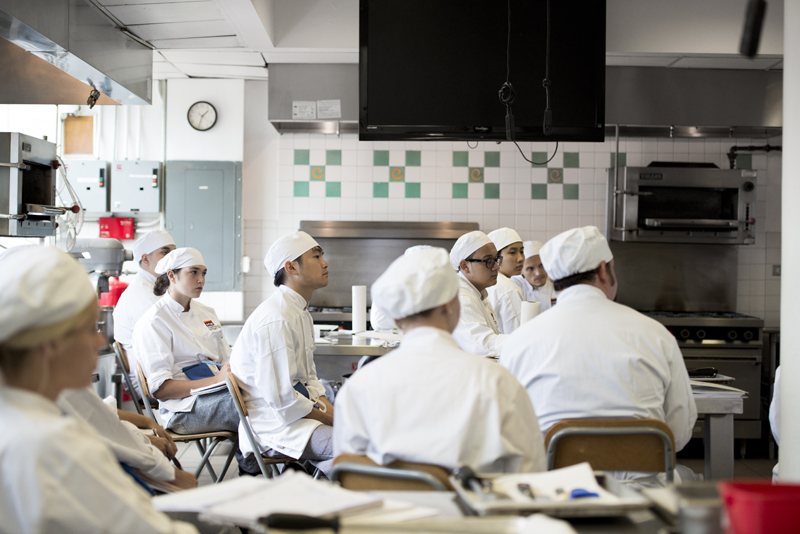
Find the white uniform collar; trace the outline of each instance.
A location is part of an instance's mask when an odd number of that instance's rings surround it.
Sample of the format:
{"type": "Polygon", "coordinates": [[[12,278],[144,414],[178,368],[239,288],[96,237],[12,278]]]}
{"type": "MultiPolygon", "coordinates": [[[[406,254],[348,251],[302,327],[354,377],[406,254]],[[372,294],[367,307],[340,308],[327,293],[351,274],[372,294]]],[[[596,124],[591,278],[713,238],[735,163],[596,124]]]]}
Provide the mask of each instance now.
{"type": "Polygon", "coordinates": [[[458,348],[458,345],[452,335],[444,330],[435,327],[427,326],[423,326],[415,328],[408,333],[403,335],[403,342],[407,344],[410,341],[424,340],[426,338],[437,338],[447,343],[451,344],[454,348],[458,348]]]}
{"type": "Polygon", "coordinates": [[[4,396],[12,402],[22,405],[29,409],[33,409],[42,412],[46,412],[58,416],[64,415],[54,402],[40,394],[24,389],[3,384],[0,396],[4,396]]]}
{"type": "Polygon", "coordinates": [[[289,300],[303,310],[307,310],[308,302],[298,293],[294,290],[287,286],[282,284],[278,289],[284,293],[289,300]]]}
{"type": "MultiPolygon", "coordinates": [[[[165,299],[165,303],[168,308],[177,314],[180,314],[185,312],[184,306],[179,303],[172,298],[168,291],[167,291],[162,298],[165,299]]],[[[191,311],[193,298],[191,299],[189,305],[189,311],[191,311]]]]}
{"type": "Polygon", "coordinates": [[[572,300],[600,298],[604,300],[608,300],[604,292],[595,286],[587,284],[578,284],[562,290],[558,297],[559,305],[572,300]]]}
{"type": "Polygon", "coordinates": [[[485,289],[479,293],[475,287],[466,277],[460,270],[457,274],[468,286],[470,289],[479,295],[481,301],[485,300],[488,296],[488,291],[485,289]]]}
{"type": "Polygon", "coordinates": [[[137,274],[138,277],[140,277],[145,281],[152,285],[154,285],[157,279],[154,275],[142,268],[141,267],[137,274]]]}

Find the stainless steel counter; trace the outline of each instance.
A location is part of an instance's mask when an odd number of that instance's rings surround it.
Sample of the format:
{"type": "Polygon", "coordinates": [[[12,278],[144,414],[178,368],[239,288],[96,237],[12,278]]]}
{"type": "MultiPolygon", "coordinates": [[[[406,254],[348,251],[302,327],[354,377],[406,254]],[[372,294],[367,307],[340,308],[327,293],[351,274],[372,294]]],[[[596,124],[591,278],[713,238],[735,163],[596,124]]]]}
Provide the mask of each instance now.
{"type": "Polygon", "coordinates": [[[373,346],[362,342],[362,338],[358,338],[355,344],[352,335],[337,335],[330,338],[331,344],[317,344],[314,355],[314,359],[318,377],[338,382],[343,381],[343,376],[348,375],[357,369],[358,361],[365,356],[382,356],[393,349],[379,346],[373,346]]]}

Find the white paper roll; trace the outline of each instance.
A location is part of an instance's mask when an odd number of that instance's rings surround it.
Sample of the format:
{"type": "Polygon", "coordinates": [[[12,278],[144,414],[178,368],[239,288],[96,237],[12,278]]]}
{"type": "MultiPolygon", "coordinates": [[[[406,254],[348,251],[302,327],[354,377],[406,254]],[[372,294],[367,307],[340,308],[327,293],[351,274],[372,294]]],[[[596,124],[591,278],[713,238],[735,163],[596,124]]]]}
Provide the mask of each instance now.
{"type": "Polygon", "coordinates": [[[529,302],[525,301],[522,302],[521,315],[521,324],[524,324],[535,317],[541,313],[541,302],[529,302]]]}
{"type": "Polygon", "coordinates": [[[353,333],[366,331],[367,313],[366,302],[367,286],[352,286],[352,331],[353,333]]]}

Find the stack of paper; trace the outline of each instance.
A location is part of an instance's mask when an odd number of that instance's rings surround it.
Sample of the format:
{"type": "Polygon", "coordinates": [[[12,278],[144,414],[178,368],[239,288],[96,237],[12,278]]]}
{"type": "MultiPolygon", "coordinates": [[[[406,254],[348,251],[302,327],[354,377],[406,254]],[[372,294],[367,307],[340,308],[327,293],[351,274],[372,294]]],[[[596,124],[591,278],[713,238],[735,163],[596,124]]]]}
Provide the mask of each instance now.
{"type": "Polygon", "coordinates": [[[599,495],[590,498],[592,503],[602,503],[615,504],[620,502],[620,497],[606,490],[599,485],[588,461],[583,463],[543,473],[525,473],[501,476],[492,480],[492,489],[506,495],[515,502],[526,503],[531,501],[531,497],[520,491],[519,484],[528,484],[536,499],[555,501],[562,494],[568,495],[575,489],[582,489],[599,495]]]}
{"type": "Polygon", "coordinates": [[[195,396],[208,394],[227,389],[227,384],[223,381],[207,386],[199,388],[195,388],[190,390],[191,395],[195,395],[195,396]]]}
{"type": "Polygon", "coordinates": [[[690,380],[693,394],[695,398],[703,398],[707,397],[722,398],[741,398],[749,394],[746,391],[733,387],[715,383],[704,382],[695,380],[690,380]]]}

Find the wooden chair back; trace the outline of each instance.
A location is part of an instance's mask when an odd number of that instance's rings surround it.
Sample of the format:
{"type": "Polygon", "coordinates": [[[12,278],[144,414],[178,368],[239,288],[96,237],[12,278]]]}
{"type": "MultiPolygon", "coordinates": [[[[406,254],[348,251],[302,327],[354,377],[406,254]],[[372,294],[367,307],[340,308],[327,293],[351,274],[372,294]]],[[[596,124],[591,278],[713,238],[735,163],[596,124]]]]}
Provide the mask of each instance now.
{"type": "Polygon", "coordinates": [[[149,389],[149,384],[148,384],[142,368],[141,363],[137,361],[136,364],[137,368],[136,373],[144,399],[151,398],[151,393],[149,389]]]}
{"type": "MultiPolygon", "coordinates": [[[[435,491],[431,485],[422,481],[393,478],[389,476],[379,476],[363,473],[341,472],[337,478],[344,488],[352,490],[363,491],[435,491]]],[[[431,475],[442,483],[450,491],[454,491],[450,483],[448,470],[437,465],[397,460],[384,467],[389,468],[422,472],[431,475]]],[[[365,455],[343,454],[336,457],[333,464],[335,470],[337,465],[344,464],[357,464],[372,467],[381,467],[365,455]]]]}
{"type": "Polygon", "coordinates": [[[561,421],[550,428],[545,436],[545,446],[548,457],[548,469],[554,469],[588,461],[594,470],[604,470],[666,472],[668,479],[672,479],[672,470],[675,464],[675,451],[673,434],[664,422],[654,419],[570,419],[561,421]]]}
{"type": "Polygon", "coordinates": [[[129,362],[126,351],[123,347],[120,342],[116,341],[114,344],[125,372],[126,374],[130,373],[130,367],[129,362]]]}
{"type": "Polygon", "coordinates": [[[232,395],[234,401],[239,407],[244,417],[248,417],[249,415],[245,402],[244,402],[238,382],[234,374],[229,372],[228,376],[230,385],[229,389],[232,395]]]}

